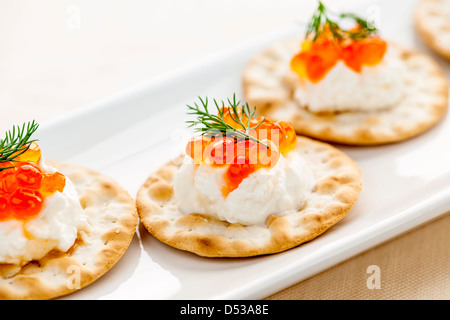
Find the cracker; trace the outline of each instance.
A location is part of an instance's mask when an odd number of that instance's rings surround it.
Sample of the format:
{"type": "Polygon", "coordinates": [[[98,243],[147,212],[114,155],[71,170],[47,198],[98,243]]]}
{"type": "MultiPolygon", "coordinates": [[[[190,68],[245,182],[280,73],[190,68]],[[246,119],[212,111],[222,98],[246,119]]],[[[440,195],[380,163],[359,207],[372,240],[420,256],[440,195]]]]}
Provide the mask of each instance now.
{"type": "Polygon", "coordinates": [[[48,162],[69,178],[74,184],[80,197],[80,202],[88,221],[88,227],[84,230],[80,230],[74,245],[66,253],[53,251],[38,261],[33,261],[22,267],[7,265],[0,265],[0,299],[50,299],[69,294],[92,283],[112,268],[125,252],[129,245],[136,230],[138,218],[135,202],[123,188],[110,178],[98,173],[82,167],[54,162],[48,162]]]}
{"type": "Polygon", "coordinates": [[[269,215],[264,225],[256,225],[246,226],[239,224],[233,224],[204,215],[195,213],[185,215],[178,210],[173,193],[173,185],[174,177],[182,161],[182,157],[170,162],[148,177],[138,192],[136,201],[141,222],[151,234],[162,242],[179,249],[192,252],[200,256],[211,257],[246,257],[280,252],[297,246],[318,236],[340,220],[346,215],[357,200],[361,190],[361,173],[356,163],[346,155],[337,149],[327,144],[303,137],[299,137],[295,150],[303,157],[315,174],[316,183],[304,206],[300,210],[291,212],[284,216],[269,215]]]}
{"type": "Polygon", "coordinates": [[[428,46],[436,52],[440,54],[445,58],[450,59],[450,0],[420,0],[417,5],[415,12],[415,25],[417,30],[421,37],[428,46]]]}
{"type": "Polygon", "coordinates": [[[253,58],[245,67],[242,74],[244,98],[251,106],[255,106],[259,113],[274,120],[282,120],[291,122],[298,133],[325,141],[353,145],[375,145],[396,142],[408,139],[418,135],[431,128],[442,119],[448,107],[448,84],[444,72],[432,58],[418,52],[407,50],[396,45],[391,45],[393,50],[406,65],[405,84],[405,91],[400,102],[392,108],[375,111],[359,112],[352,111],[326,114],[319,114],[313,113],[302,107],[293,99],[293,92],[298,80],[297,75],[290,68],[290,60],[299,50],[300,39],[288,39],[275,44],[253,58]]]}

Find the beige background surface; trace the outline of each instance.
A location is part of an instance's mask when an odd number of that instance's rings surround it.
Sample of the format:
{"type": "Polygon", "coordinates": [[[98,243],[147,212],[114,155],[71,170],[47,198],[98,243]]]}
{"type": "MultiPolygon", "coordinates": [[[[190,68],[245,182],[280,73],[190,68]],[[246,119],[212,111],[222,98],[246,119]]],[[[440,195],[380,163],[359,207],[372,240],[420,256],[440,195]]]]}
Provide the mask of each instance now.
{"type": "MultiPolygon", "coordinates": [[[[42,122],[116,92],[186,65],[257,36],[295,22],[305,22],[317,4],[313,0],[156,0],[39,0],[0,0],[0,39],[2,46],[0,53],[0,128],[2,132],[14,124],[33,119],[42,122]]],[[[273,299],[450,299],[450,214],[441,218],[353,258],[268,298],[273,299]],[[371,274],[367,273],[367,268],[373,264],[380,268],[381,289],[368,289],[366,283],[371,274]]],[[[333,0],[333,6],[346,5],[365,1],[333,0]]]]}
{"type": "Polygon", "coordinates": [[[450,215],[448,214],[408,233],[357,256],[267,298],[276,300],[299,299],[387,299],[412,299],[416,300],[421,299],[446,300],[450,299],[450,274],[449,270],[450,262],[449,246],[450,236],[450,215]],[[369,267],[375,265],[379,267],[380,288],[368,289],[367,282],[372,283],[372,277],[376,274],[369,267]]]}

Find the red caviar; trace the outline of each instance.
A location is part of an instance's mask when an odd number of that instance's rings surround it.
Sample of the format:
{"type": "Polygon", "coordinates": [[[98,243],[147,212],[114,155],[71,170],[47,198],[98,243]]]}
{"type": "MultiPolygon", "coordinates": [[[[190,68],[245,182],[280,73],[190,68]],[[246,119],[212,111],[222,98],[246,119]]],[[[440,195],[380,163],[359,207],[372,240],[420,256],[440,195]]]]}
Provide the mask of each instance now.
{"type": "MultiPolygon", "coordinates": [[[[293,126],[289,123],[282,121],[274,122],[266,118],[263,123],[257,128],[248,133],[262,143],[259,143],[253,140],[239,140],[232,137],[218,137],[196,136],[191,138],[186,147],[186,153],[193,159],[195,164],[208,164],[219,167],[227,165],[229,166],[225,174],[225,185],[222,190],[223,195],[226,196],[232,191],[236,189],[242,181],[252,173],[262,168],[269,169],[275,166],[281,154],[285,154],[290,151],[295,147],[297,137],[293,126]]],[[[243,128],[235,122],[227,109],[224,113],[224,121],[237,129],[243,128]]],[[[253,127],[264,119],[260,117],[250,119],[253,127]]],[[[244,123],[248,122],[248,118],[244,114],[243,121],[244,123]]]]}
{"type": "Polygon", "coordinates": [[[330,70],[336,65],[339,60],[343,61],[345,65],[354,71],[360,73],[363,66],[373,66],[379,63],[383,58],[387,48],[387,43],[378,36],[371,36],[361,39],[351,39],[349,38],[338,40],[329,32],[325,32],[314,41],[307,40],[303,43],[301,52],[294,56],[291,61],[291,67],[300,77],[307,78],[314,83],[321,81],[330,70]]]}
{"type": "Polygon", "coordinates": [[[0,171],[0,221],[13,218],[20,220],[25,220],[30,219],[38,215],[42,209],[43,204],[45,197],[51,195],[57,191],[62,192],[65,186],[65,178],[60,172],[50,173],[44,173],[37,163],[39,161],[41,154],[39,146],[33,143],[27,151],[12,161],[0,163],[0,168],[8,168],[0,171]]]}

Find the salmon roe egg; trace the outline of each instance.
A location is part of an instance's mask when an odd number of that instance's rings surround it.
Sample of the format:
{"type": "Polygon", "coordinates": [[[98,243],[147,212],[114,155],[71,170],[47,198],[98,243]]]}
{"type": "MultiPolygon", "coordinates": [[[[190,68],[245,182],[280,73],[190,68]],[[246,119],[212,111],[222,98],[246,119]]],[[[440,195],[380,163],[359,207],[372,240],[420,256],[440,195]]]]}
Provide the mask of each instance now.
{"type": "Polygon", "coordinates": [[[331,70],[337,63],[340,56],[340,52],[339,48],[334,41],[330,41],[327,39],[319,39],[314,42],[306,41],[307,45],[303,45],[308,49],[302,51],[291,60],[291,68],[303,78],[308,78],[311,82],[316,83],[323,79],[330,69],[331,70]]]}
{"type": "Polygon", "coordinates": [[[39,161],[41,157],[41,151],[40,147],[37,143],[33,142],[32,142],[29,147],[27,151],[22,154],[21,154],[14,159],[14,160],[19,162],[26,161],[37,163],[39,163],[39,161]]]}
{"type": "Polygon", "coordinates": [[[211,143],[213,139],[210,138],[206,136],[200,135],[196,136],[195,136],[190,139],[186,146],[186,154],[188,154],[194,161],[194,163],[199,164],[204,163],[205,159],[205,156],[209,148],[207,148],[211,143]]]}
{"type": "Polygon", "coordinates": [[[19,188],[11,195],[9,200],[11,213],[13,217],[22,220],[26,220],[38,215],[42,208],[43,196],[36,190],[29,189],[23,188],[19,188]]]}
{"type": "Polygon", "coordinates": [[[7,197],[6,198],[4,194],[0,194],[0,221],[8,218],[9,216],[10,209],[9,208],[9,201],[7,197]]]}

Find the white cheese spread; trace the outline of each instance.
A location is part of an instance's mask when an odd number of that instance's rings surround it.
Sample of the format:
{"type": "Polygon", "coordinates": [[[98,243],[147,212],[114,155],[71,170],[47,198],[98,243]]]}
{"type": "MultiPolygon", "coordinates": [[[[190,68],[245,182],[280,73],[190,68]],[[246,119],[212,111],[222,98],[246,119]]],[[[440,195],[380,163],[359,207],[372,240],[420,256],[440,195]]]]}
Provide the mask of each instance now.
{"type": "Polygon", "coordinates": [[[398,51],[389,46],[381,62],[374,66],[364,66],[359,74],[346,66],[343,61],[339,61],[325,76],[322,80],[317,83],[313,83],[305,78],[300,78],[294,91],[294,99],[302,106],[313,112],[369,111],[373,110],[386,109],[395,106],[403,96],[404,88],[404,65],[398,55],[398,51]]]}
{"type": "Polygon", "coordinates": [[[216,167],[209,165],[195,165],[188,156],[176,174],[174,185],[174,193],[178,208],[183,214],[198,213],[214,217],[220,220],[247,225],[254,225],[263,224],[269,215],[284,215],[290,212],[299,210],[314,186],[314,175],[304,161],[296,152],[292,151],[284,156],[280,156],[278,163],[270,170],[260,169],[251,174],[241,182],[237,188],[224,197],[222,190],[225,183],[224,176],[228,166],[216,167]]]}
{"type": "MultiPolygon", "coordinates": [[[[66,177],[65,187],[62,193],[56,192],[44,199],[43,207],[39,215],[25,222],[20,220],[10,219],[4,221],[0,221],[0,263],[23,265],[29,261],[41,259],[52,250],[59,250],[63,252],[67,251],[76,241],[78,234],[78,230],[86,226],[87,222],[80,204],[77,192],[72,182],[66,177]]],[[[46,165],[42,159],[40,165],[44,172],[55,172],[56,168],[46,165]]]]}

